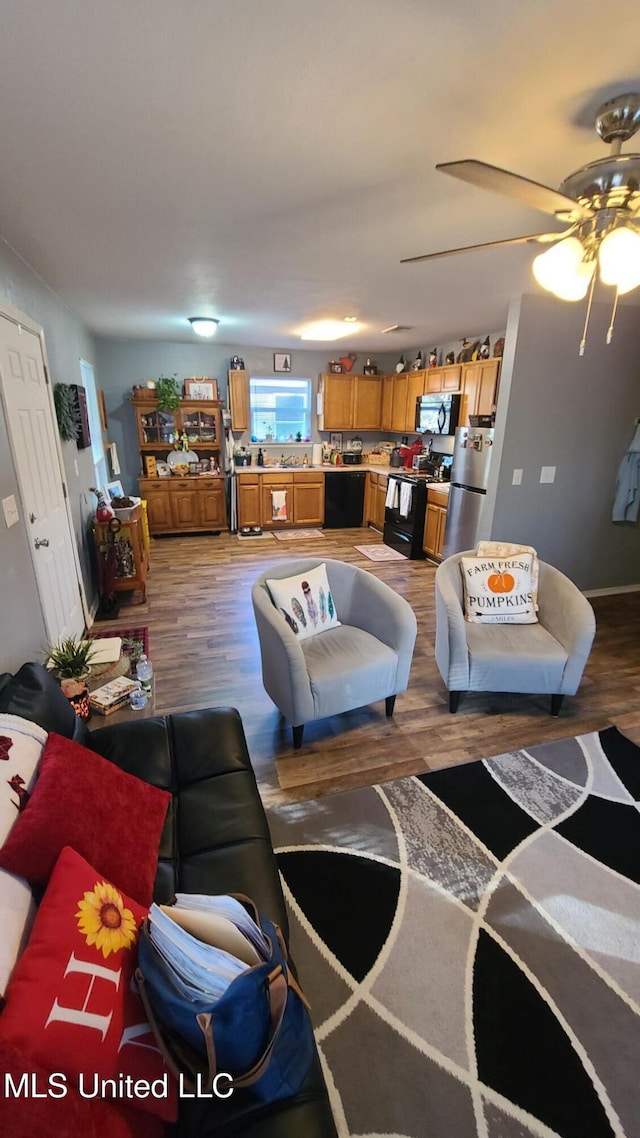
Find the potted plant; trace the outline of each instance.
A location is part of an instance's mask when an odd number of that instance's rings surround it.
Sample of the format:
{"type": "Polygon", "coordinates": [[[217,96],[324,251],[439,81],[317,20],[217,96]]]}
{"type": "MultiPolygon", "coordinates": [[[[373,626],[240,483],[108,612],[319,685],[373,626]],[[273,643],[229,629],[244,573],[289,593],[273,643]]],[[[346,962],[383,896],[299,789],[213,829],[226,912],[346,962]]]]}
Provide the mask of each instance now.
{"type": "Polygon", "coordinates": [[[157,407],[159,411],[174,411],[178,409],[180,405],[180,390],[175,375],[172,377],[162,376],[157,380],[155,391],[157,399],[157,407]]]}
{"type": "Polygon", "coordinates": [[[71,637],[61,639],[57,644],[47,646],[45,660],[46,665],[60,681],[61,688],[79,717],[85,722],[90,716],[88,689],[86,681],[90,671],[91,659],[96,647],[93,640],[71,637]]]}

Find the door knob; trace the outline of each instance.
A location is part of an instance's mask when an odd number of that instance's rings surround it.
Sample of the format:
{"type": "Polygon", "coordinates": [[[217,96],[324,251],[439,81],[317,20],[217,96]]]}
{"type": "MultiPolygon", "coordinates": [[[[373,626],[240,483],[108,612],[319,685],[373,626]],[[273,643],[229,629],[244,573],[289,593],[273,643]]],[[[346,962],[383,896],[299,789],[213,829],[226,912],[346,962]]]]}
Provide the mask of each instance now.
{"type": "Polygon", "coordinates": [[[34,543],[36,550],[42,546],[49,547],[49,539],[42,539],[36,538],[34,543]]]}

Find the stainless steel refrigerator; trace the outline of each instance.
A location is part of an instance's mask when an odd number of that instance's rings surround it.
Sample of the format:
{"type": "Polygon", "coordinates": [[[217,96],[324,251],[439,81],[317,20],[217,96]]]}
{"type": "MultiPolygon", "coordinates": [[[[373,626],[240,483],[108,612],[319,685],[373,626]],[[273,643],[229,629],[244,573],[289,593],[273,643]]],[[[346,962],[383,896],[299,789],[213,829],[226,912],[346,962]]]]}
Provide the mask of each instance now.
{"type": "Polygon", "coordinates": [[[451,470],[451,482],[443,551],[443,559],[457,552],[474,549],[477,542],[481,514],[486,494],[494,435],[494,428],[458,427],[455,432],[453,459],[451,470]]]}

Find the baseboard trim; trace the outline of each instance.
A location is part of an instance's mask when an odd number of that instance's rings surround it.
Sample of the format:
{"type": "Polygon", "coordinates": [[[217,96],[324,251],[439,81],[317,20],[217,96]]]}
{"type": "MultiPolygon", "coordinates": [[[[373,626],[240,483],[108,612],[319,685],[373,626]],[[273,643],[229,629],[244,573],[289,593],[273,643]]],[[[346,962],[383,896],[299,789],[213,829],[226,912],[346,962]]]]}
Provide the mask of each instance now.
{"type": "Polygon", "coordinates": [[[584,594],[587,598],[635,592],[640,591],[640,583],[631,585],[612,587],[590,590],[585,590],[584,594]]]}

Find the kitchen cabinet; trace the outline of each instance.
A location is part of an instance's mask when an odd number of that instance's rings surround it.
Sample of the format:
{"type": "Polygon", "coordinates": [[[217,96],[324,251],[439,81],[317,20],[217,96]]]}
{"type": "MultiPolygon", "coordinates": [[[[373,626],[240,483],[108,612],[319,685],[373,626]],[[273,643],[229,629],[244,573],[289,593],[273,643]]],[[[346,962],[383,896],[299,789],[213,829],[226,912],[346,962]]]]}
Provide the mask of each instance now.
{"type": "Polygon", "coordinates": [[[462,387],[462,375],[463,365],[459,364],[454,364],[435,368],[427,369],[424,393],[429,394],[441,392],[459,392],[462,387]]]}
{"type": "Polygon", "coordinates": [[[388,476],[369,471],[365,491],[364,524],[371,526],[382,532],[384,525],[385,502],[387,490],[388,476]]]}
{"type": "Polygon", "coordinates": [[[266,473],[262,476],[261,487],[261,524],[263,528],[272,529],[276,527],[291,526],[294,520],[293,507],[293,473],[266,473]],[[285,491],[286,497],[287,519],[273,519],[273,511],[272,492],[285,491]]]}
{"type": "Polygon", "coordinates": [[[262,522],[261,507],[261,488],[259,475],[244,475],[236,478],[237,494],[238,526],[261,526],[262,522]]]}
{"type": "Polygon", "coordinates": [[[319,420],[319,430],[378,430],[380,426],[380,414],[382,391],[382,377],[353,374],[329,374],[320,376],[320,388],[323,400],[323,410],[319,420]]]}
{"type": "Polygon", "coordinates": [[[442,560],[442,552],[446,525],[448,501],[448,494],[437,489],[428,488],[424,531],[423,550],[431,558],[442,560]]]}
{"type": "Polygon", "coordinates": [[[406,432],[407,406],[409,383],[409,373],[401,373],[394,377],[392,407],[391,430],[402,434],[406,432]]]}
{"type": "Polygon", "coordinates": [[[151,534],[208,531],[219,531],[227,528],[226,517],[226,504],[223,476],[206,476],[153,478],[140,478],[139,483],[141,496],[147,500],[149,526],[151,534]]]}
{"type": "MultiPolygon", "coordinates": [[[[139,482],[140,494],[147,502],[150,534],[167,533],[218,531],[227,528],[224,476],[212,473],[204,475],[140,477],[139,482]]],[[[165,461],[182,433],[187,435],[189,448],[194,448],[200,460],[211,459],[220,465],[222,433],[220,400],[181,399],[179,408],[170,412],[158,411],[155,399],[139,398],[131,401],[134,408],[142,465],[148,455],[165,461]]]]}
{"type": "Polygon", "coordinates": [[[250,430],[250,398],[249,375],[245,370],[232,370],[228,371],[229,404],[232,423],[232,430],[236,432],[243,432],[250,430]]]}
{"type": "Polygon", "coordinates": [[[408,387],[406,411],[405,424],[405,432],[415,434],[416,412],[416,402],[418,398],[424,394],[425,378],[426,374],[424,370],[408,372],[408,387]]]}
{"type": "Polygon", "coordinates": [[[132,512],[128,520],[121,523],[121,528],[113,535],[109,528],[109,523],[96,523],[94,527],[94,537],[98,553],[102,558],[112,541],[116,548],[116,577],[113,585],[114,591],[141,591],[143,603],[146,599],[146,581],[149,564],[148,549],[144,534],[144,527],[141,507],[137,506],[132,512]]]}
{"type": "Polygon", "coordinates": [[[392,417],[393,394],[395,375],[390,375],[382,377],[381,405],[380,422],[380,428],[385,431],[391,431],[392,417]]]}
{"type": "Polygon", "coordinates": [[[463,365],[463,388],[464,400],[460,425],[469,425],[468,415],[489,415],[494,411],[496,401],[500,363],[500,359],[496,358],[463,365]]]}
{"type": "Polygon", "coordinates": [[[294,472],[293,479],[293,516],[292,520],[296,525],[305,526],[321,526],[324,521],[324,474],[312,471],[306,472],[294,472]]]}
{"type": "Polygon", "coordinates": [[[384,527],[385,511],[385,501],[387,492],[388,480],[388,475],[378,474],[378,483],[376,497],[375,520],[374,524],[378,530],[382,531],[384,527]]]}

